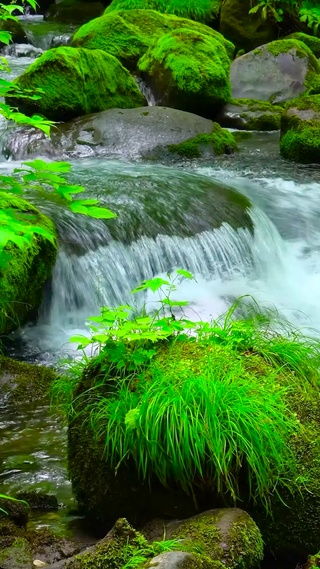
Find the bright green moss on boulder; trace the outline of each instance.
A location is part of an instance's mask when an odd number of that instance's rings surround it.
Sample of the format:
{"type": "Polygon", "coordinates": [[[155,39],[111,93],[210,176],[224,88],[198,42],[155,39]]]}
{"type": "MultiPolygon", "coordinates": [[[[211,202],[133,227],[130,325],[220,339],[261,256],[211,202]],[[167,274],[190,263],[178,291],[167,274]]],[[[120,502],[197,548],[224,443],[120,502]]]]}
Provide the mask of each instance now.
{"type": "Polygon", "coordinates": [[[130,108],[144,106],[145,100],[134,80],[127,71],[115,57],[99,50],[76,49],[69,47],[59,47],[47,51],[34,62],[16,81],[17,85],[23,89],[30,89],[33,93],[37,89],[42,89],[41,98],[35,101],[24,99],[11,100],[8,102],[15,103],[26,114],[40,113],[50,120],[66,121],[76,117],[113,108],[130,108]]]}
{"type": "Polygon", "coordinates": [[[314,95],[312,96],[303,96],[287,104],[282,117],[281,126],[280,152],[283,157],[290,160],[301,163],[320,163],[320,95],[314,95]]]}
{"type": "Polygon", "coordinates": [[[167,14],[173,14],[177,16],[205,23],[209,22],[218,15],[221,4],[220,0],[137,0],[113,0],[105,11],[106,14],[112,11],[117,10],[145,9],[152,10],[167,14]]]}
{"type": "Polygon", "coordinates": [[[167,106],[194,113],[209,118],[213,118],[224,104],[230,99],[231,89],[229,80],[230,62],[226,51],[219,41],[215,39],[190,30],[185,28],[181,28],[162,36],[152,44],[148,50],[138,63],[138,69],[152,86],[156,96],[157,103],[162,106],[167,106]]]}
{"type": "Polygon", "coordinates": [[[320,58],[320,38],[313,36],[307,34],[302,32],[296,32],[289,35],[285,38],[286,40],[291,39],[295,39],[300,41],[304,43],[312,52],[315,56],[316,58],[320,58]]]}
{"type": "Polygon", "coordinates": [[[225,48],[230,58],[232,58],[234,50],[233,44],[224,39],[222,35],[206,25],[172,15],[163,14],[150,10],[123,10],[111,12],[84,25],[73,35],[72,45],[92,49],[101,49],[118,58],[126,68],[135,69],[138,61],[155,41],[163,35],[178,28],[185,28],[212,38],[221,43],[225,48]]]}
{"type": "Polygon", "coordinates": [[[187,159],[200,158],[203,149],[208,149],[213,155],[230,154],[237,150],[237,144],[233,134],[226,130],[222,129],[220,125],[215,123],[211,134],[200,134],[179,144],[173,144],[168,146],[169,151],[182,157],[187,159]]]}
{"type": "Polygon", "coordinates": [[[27,39],[26,34],[22,25],[19,21],[12,20],[8,19],[10,20],[0,20],[0,31],[5,31],[10,32],[11,36],[11,41],[14,43],[27,43],[27,39]]]}
{"type": "MultiPolygon", "coordinates": [[[[33,240],[21,249],[11,243],[6,246],[5,251],[7,258],[0,270],[0,333],[5,334],[19,327],[19,325],[25,323],[30,315],[37,309],[41,301],[43,287],[50,275],[55,261],[57,252],[56,245],[43,235],[34,234],[33,240]]],[[[32,225],[39,226],[55,237],[56,233],[54,225],[51,221],[25,200],[11,196],[5,192],[0,192],[0,209],[12,211],[15,219],[28,226],[32,225]]]]}

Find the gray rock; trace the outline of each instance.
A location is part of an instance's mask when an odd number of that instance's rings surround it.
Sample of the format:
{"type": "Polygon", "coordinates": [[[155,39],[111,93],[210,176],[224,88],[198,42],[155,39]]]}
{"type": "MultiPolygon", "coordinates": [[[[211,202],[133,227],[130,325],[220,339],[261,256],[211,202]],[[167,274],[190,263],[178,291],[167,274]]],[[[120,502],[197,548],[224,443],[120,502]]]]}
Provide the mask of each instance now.
{"type": "Polygon", "coordinates": [[[213,126],[212,121],[184,111],[163,107],[143,107],[131,109],[113,109],[79,118],[60,126],[52,131],[51,143],[42,133],[34,129],[20,128],[10,132],[3,150],[6,156],[16,159],[21,159],[27,156],[43,154],[51,156],[80,157],[102,156],[126,159],[136,159],[149,156],[171,144],[177,144],[202,133],[211,133],[213,126]]]}
{"type": "Polygon", "coordinates": [[[0,542],[0,565],[1,569],[32,569],[33,563],[32,559],[31,550],[28,542],[23,538],[15,538],[13,542],[7,547],[0,542]]]}
{"type": "MultiPolygon", "coordinates": [[[[145,567],[148,569],[179,569],[181,568],[186,569],[190,563],[190,567],[197,567],[197,562],[195,556],[189,553],[181,551],[169,551],[158,555],[151,560],[145,567]]],[[[199,567],[201,564],[199,562],[199,567]]]]}
{"type": "Polygon", "coordinates": [[[231,66],[230,78],[233,98],[246,98],[255,99],[277,103],[284,102],[305,92],[316,92],[320,85],[319,79],[320,65],[318,61],[307,46],[300,41],[292,40],[278,40],[262,46],[234,60],[231,66]]]}

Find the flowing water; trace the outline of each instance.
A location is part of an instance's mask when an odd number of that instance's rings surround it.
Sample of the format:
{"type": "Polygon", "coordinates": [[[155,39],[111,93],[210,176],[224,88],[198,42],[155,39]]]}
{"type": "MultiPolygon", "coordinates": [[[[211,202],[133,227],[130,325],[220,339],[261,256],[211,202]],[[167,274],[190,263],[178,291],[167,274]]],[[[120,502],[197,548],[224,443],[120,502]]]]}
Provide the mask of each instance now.
{"type": "MultiPolygon", "coordinates": [[[[98,197],[119,216],[116,221],[106,222],[73,215],[63,209],[53,199],[34,198],[35,202],[56,221],[59,231],[60,250],[51,283],[46,292],[37,323],[25,327],[18,335],[23,356],[38,361],[54,361],[65,352],[70,352],[67,340],[70,335],[85,330],[85,318],[98,312],[100,305],[131,302],[130,290],[142,280],[180,267],[190,269],[198,282],[183,282],[178,286],[177,298],[189,301],[198,318],[210,319],[223,313],[235,298],[249,293],[266,307],[274,306],[295,324],[318,334],[320,329],[320,224],[320,169],[316,167],[303,167],[283,161],[278,153],[278,133],[260,133],[241,143],[241,152],[233,156],[222,157],[211,163],[182,163],[172,167],[158,164],[129,163],[118,161],[92,158],[73,162],[73,180],[84,185],[89,195],[98,197]],[[212,180],[234,189],[251,200],[250,216],[254,227],[253,233],[247,228],[234,229],[225,222],[218,228],[210,221],[215,201],[212,180]]],[[[21,415],[13,414],[8,408],[2,412],[0,423],[0,453],[4,458],[0,478],[0,491],[13,491],[20,487],[44,487],[53,490],[63,504],[70,504],[71,494],[65,471],[65,429],[56,419],[48,416],[47,407],[21,408],[21,415]]],[[[68,30],[52,30],[43,36],[44,22],[31,20],[27,23],[29,36],[38,50],[49,48],[58,36],[67,43],[68,30]]],[[[13,76],[22,72],[33,58],[29,49],[25,58],[11,48],[8,53],[13,76]]],[[[4,157],[0,161],[2,172],[11,171],[18,163],[7,162],[4,157]]]]}

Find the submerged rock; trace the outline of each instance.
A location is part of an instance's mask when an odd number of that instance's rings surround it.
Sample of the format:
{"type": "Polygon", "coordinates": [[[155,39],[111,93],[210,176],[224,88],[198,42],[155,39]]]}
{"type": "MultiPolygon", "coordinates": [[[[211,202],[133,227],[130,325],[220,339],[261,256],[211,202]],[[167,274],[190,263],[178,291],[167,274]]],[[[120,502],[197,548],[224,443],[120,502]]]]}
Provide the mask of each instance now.
{"type": "Polygon", "coordinates": [[[285,108],[281,123],[280,150],[281,155],[285,158],[296,162],[308,164],[313,163],[320,164],[320,95],[304,96],[289,102],[285,108]]]}
{"type": "Polygon", "coordinates": [[[144,78],[152,87],[158,105],[164,105],[186,111],[196,113],[208,118],[214,118],[219,110],[230,98],[231,89],[229,81],[230,61],[226,51],[219,40],[212,37],[204,36],[200,33],[181,28],[162,36],[152,44],[138,63],[138,68],[144,78]]]}
{"type": "Polygon", "coordinates": [[[17,86],[22,89],[28,89],[35,94],[40,88],[43,92],[38,100],[8,98],[8,102],[14,106],[18,106],[21,111],[28,115],[39,113],[52,120],[64,121],[90,113],[104,110],[110,108],[129,108],[143,105],[145,101],[134,80],[116,58],[99,50],[76,49],[69,47],[57,47],[49,50],[37,59],[16,81],[17,86]]]}
{"type": "Polygon", "coordinates": [[[220,31],[227,39],[233,42],[238,49],[243,49],[247,51],[277,38],[277,28],[271,20],[262,18],[261,13],[249,14],[252,4],[251,0],[223,0],[220,15],[220,31]]]}
{"type": "MultiPolygon", "coordinates": [[[[31,402],[48,395],[51,383],[55,377],[54,371],[50,368],[18,361],[11,358],[0,356],[0,399],[4,397],[8,403],[31,402]]],[[[41,501],[41,494],[34,494],[34,500],[41,501]]],[[[29,499],[21,495],[20,499],[27,500],[29,499]]]]}
{"type": "Polygon", "coordinates": [[[248,130],[265,131],[279,130],[283,111],[282,107],[274,105],[267,102],[250,99],[234,99],[224,107],[217,117],[217,121],[224,127],[248,130]]]}
{"type": "Polygon", "coordinates": [[[84,47],[88,49],[101,49],[117,57],[126,68],[136,70],[137,62],[154,42],[162,36],[179,28],[186,29],[213,38],[224,46],[230,58],[232,57],[234,50],[233,44],[225,39],[220,33],[203,24],[168,14],[164,14],[151,10],[124,10],[111,12],[84,25],[76,32],[72,39],[72,45],[78,47],[84,47]]]}
{"type": "Polygon", "coordinates": [[[51,4],[45,14],[45,20],[55,22],[73,24],[83,24],[91,20],[100,16],[104,10],[104,6],[100,1],[92,2],[84,2],[76,0],[63,0],[58,3],[51,4]]]}
{"type": "Polygon", "coordinates": [[[255,99],[277,103],[284,102],[303,93],[308,93],[312,94],[320,92],[320,64],[309,48],[302,41],[286,39],[288,40],[278,40],[262,46],[234,60],[231,66],[230,78],[233,98],[246,98],[255,99]]]}
{"type": "Polygon", "coordinates": [[[45,235],[41,235],[35,232],[30,242],[26,242],[19,248],[13,243],[6,245],[5,250],[7,257],[5,266],[1,266],[0,279],[0,296],[1,300],[0,313],[0,333],[6,334],[17,328],[28,320],[40,305],[44,285],[50,276],[56,258],[57,248],[55,243],[56,231],[54,225],[49,218],[42,214],[28,202],[22,199],[12,196],[4,192],[0,192],[0,208],[5,211],[11,211],[14,218],[32,232],[32,228],[37,226],[44,230],[51,236],[51,240],[45,235]]]}
{"type": "Polygon", "coordinates": [[[22,491],[16,494],[16,498],[27,502],[31,510],[54,511],[58,510],[59,505],[56,496],[47,493],[40,490],[31,490],[27,491],[22,491]]]}

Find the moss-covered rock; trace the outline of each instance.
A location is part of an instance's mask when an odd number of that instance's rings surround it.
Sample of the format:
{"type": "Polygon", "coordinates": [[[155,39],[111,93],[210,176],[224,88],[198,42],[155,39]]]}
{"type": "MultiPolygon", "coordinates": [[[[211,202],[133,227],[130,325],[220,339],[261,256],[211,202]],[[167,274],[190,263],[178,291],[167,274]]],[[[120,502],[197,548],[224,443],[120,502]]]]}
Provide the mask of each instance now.
{"type": "Polygon", "coordinates": [[[287,39],[285,40],[278,40],[262,46],[234,60],[231,66],[230,78],[233,98],[247,98],[268,101],[274,103],[284,102],[303,93],[312,94],[320,92],[320,64],[309,48],[299,40],[287,39]]]}
{"type": "Polygon", "coordinates": [[[94,2],[83,2],[76,0],[62,0],[61,2],[52,4],[49,7],[45,15],[45,20],[52,22],[56,22],[70,24],[83,24],[102,15],[104,10],[104,7],[102,3],[98,1],[94,2]]]}
{"type": "Polygon", "coordinates": [[[101,49],[118,58],[127,69],[135,70],[138,61],[158,38],[178,28],[185,28],[194,32],[213,38],[224,46],[231,59],[234,49],[233,43],[229,42],[219,33],[203,24],[171,15],[163,14],[150,10],[123,10],[111,12],[84,25],[76,32],[72,39],[72,45],[92,49],[101,49]]]}
{"type": "Polygon", "coordinates": [[[2,569],[33,569],[33,563],[31,551],[30,547],[27,541],[23,538],[15,538],[13,542],[6,547],[5,544],[1,547],[0,552],[0,565],[2,569]]]}
{"type": "Polygon", "coordinates": [[[228,102],[231,90],[229,81],[230,61],[226,51],[218,40],[187,29],[182,28],[164,35],[153,43],[138,63],[138,69],[152,86],[158,105],[163,105],[198,114],[212,119],[224,104],[228,102]]]}
{"type": "Polygon", "coordinates": [[[155,10],[162,13],[169,14],[173,14],[180,17],[190,19],[201,22],[208,23],[218,15],[220,10],[221,4],[221,0],[169,0],[169,2],[166,0],[113,0],[104,13],[109,13],[116,10],[123,10],[142,9],[155,10]]]}
{"type": "Polygon", "coordinates": [[[312,52],[315,56],[316,58],[320,58],[320,38],[316,37],[317,36],[312,36],[302,32],[295,32],[285,37],[284,39],[288,40],[289,39],[295,39],[300,41],[304,43],[312,52]]]}
{"type": "Polygon", "coordinates": [[[290,102],[286,106],[282,117],[281,124],[280,151],[281,155],[286,159],[301,163],[320,163],[320,95],[315,95],[311,96],[304,96],[290,102]]]}
{"type": "Polygon", "coordinates": [[[220,16],[220,31],[225,37],[235,44],[238,49],[242,49],[248,51],[256,47],[276,39],[277,35],[276,27],[269,19],[265,20],[261,17],[261,13],[249,14],[252,4],[251,0],[225,0],[222,4],[220,16]]]}
{"type": "MultiPolygon", "coordinates": [[[[25,527],[28,521],[29,517],[30,509],[26,502],[15,499],[0,497],[0,520],[10,521],[14,523],[17,527],[21,528],[25,527]]],[[[2,535],[15,535],[10,532],[4,533],[4,526],[2,526],[2,535]]]]}
{"type": "Polygon", "coordinates": [[[31,402],[48,395],[51,383],[55,377],[54,371],[50,368],[18,361],[0,355],[0,397],[5,396],[7,401],[17,403],[26,401],[31,402]]]}
{"type": "Polygon", "coordinates": [[[172,153],[179,155],[181,157],[188,159],[199,158],[203,151],[209,151],[210,154],[214,156],[224,154],[230,154],[237,150],[237,144],[235,138],[229,131],[222,129],[220,125],[214,122],[212,132],[208,134],[204,134],[202,133],[181,143],[169,145],[168,150],[172,153]]]}
{"type": "Polygon", "coordinates": [[[40,227],[53,237],[53,243],[44,235],[40,235],[35,233],[31,241],[20,248],[13,244],[8,244],[5,249],[7,256],[5,264],[1,267],[0,274],[0,333],[5,334],[19,327],[19,325],[25,323],[40,304],[44,285],[50,276],[56,258],[57,250],[54,240],[56,233],[54,225],[46,216],[42,214],[33,206],[23,199],[14,197],[0,191],[0,208],[7,211],[11,211],[15,219],[32,231],[32,226],[40,227]]]}
{"type": "Polygon", "coordinates": [[[42,491],[36,490],[31,490],[27,491],[22,491],[16,494],[16,498],[27,502],[31,510],[54,511],[58,510],[59,505],[56,496],[42,491]]]}
{"type": "Polygon", "coordinates": [[[18,21],[12,20],[8,19],[10,20],[0,20],[0,31],[6,31],[10,32],[11,36],[11,41],[14,43],[28,43],[27,37],[23,27],[21,23],[18,21]]]}
{"type": "Polygon", "coordinates": [[[9,99],[9,102],[16,105],[26,114],[40,113],[49,119],[60,121],[70,120],[75,117],[112,108],[130,108],[145,105],[145,100],[134,80],[116,58],[100,50],[75,49],[70,47],[59,47],[47,51],[32,64],[16,81],[17,85],[22,89],[28,89],[34,93],[38,88],[43,91],[40,99],[33,101],[29,99],[9,99]]]}
{"type": "Polygon", "coordinates": [[[249,99],[234,99],[225,106],[217,117],[217,121],[224,127],[248,130],[265,131],[271,131],[280,129],[281,118],[283,111],[282,107],[274,105],[268,102],[249,99]]]}

